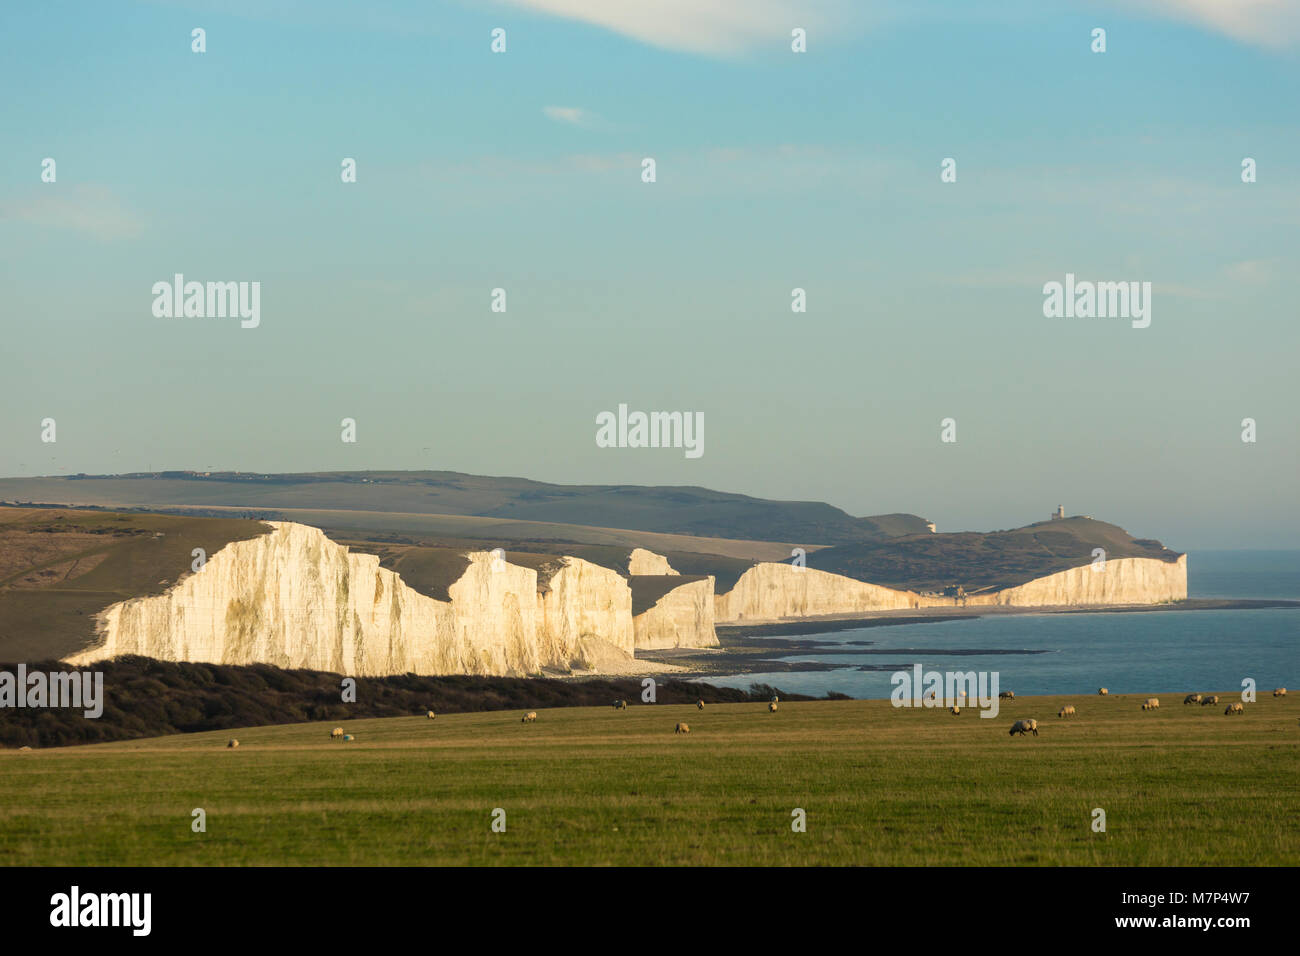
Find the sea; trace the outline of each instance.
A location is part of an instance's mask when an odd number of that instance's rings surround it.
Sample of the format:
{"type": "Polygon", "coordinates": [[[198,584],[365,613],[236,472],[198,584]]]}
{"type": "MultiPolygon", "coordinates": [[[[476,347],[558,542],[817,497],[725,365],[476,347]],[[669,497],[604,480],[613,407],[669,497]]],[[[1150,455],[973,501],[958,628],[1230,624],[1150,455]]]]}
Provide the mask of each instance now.
{"type": "MultiPolygon", "coordinates": [[[[756,683],[819,697],[833,691],[856,699],[888,698],[893,687],[891,674],[921,665],[925,671],[998,671],[1000,688],[1022,695],[1095,693],[1101,685],[1116,693],[1232,692],[1249,677],[1264,694],[1281,685],[1300,693],[1300,608],[1251,609],[992,615],[978,618],[843,630],[817,635],[789,633],[786,638],[814,642],[820,647],[858,650],[862,653],[820,655],[815,648],[773,657],[774,661],[834,663],[833,670],[754,672],[701,679],[717,686],[745,688],[756,683]]],[[[1204,551],[1188,554],[1188,589],[1190,598],[1282,599],[1300,600],[1300,550],[1204,551]]]]}

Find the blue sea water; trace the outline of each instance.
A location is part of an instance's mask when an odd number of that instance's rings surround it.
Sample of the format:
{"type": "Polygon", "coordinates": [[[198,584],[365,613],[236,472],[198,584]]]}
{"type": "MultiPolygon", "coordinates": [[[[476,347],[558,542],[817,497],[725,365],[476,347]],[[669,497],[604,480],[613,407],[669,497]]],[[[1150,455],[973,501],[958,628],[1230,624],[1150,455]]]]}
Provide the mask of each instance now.
{"type": "MultiPolygon", "coordinates": [[[[1300,685],[1300,607],[1282,609],[1120,612],[993,616],[974,619],[847,630],[819,635],[787,635],[833,647],[871,641],[862,654],[820,655],[814,651],[773,658],[788,661],[823,661],[837,664],[835,670],[810,672],[756,672],[704,679],[714,685],[744,688],[757,681],[792,692],[820,696],[831,690],[857,698],[888,698],[891,673],[921,664],[927,671],[998,671],[1001,690],[1014,690],[1018,695],[1095,693],[1100,685],[1115,693],[1180,693],[1192,690],[1223,692],[1241,688],[1243,678],[1253,678],[1260,689],[1300,685]],[[972,650],[1013,651],[1018,653],[970,654],[972,650]],[[861,665],[886,666],[887,670],[858,670],[861,665]]],[[[1205,551],[1188,555],[1189,597],[1300,600],[1300,551],[1205,551]]]]}

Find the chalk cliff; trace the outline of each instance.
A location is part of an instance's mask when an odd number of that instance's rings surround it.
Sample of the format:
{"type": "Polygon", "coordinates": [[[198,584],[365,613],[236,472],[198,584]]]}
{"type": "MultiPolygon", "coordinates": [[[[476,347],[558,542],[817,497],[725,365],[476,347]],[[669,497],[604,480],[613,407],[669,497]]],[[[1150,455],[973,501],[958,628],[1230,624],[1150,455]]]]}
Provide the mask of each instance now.
{"type": "Polygon", "coordinates": [[[166,659],[236,664],[259,662],[364,676],[411,672],[423,674],[532,674],[546,667],[565,669],[588,658],[592,641],[601,641],[630,656],[634,647],[630,591],[624,579],[614,571],[571,557],[550,580],[547,593],[538,595],[536,570],[513,565],[489,552],[468,552],[469,567],[448,589],[449,602],[416,593],[395,573],[379,566],[379,557],[348,551],[311,526],[272,521],[270,533],[228,545],[163,595],[113,604],[99,615],[97,644],[66,659],[76,666],[126,653],[166,659]]]}
{"type": "Polygon", "coordinates": [[[679,574],[670,565],[667,558],[649,550],[641,548],[634,548],[630,555],[628,570],[628,575],[675,575],[679,574]]]}
{"type": "Polygon", "coordinates": [[[744,573],[729,592],[715,596],[715,618],[718,623],[766,621],[828,615],[843,615],[919,607],[924,599],[911,592],[894,590],[811,568],[775,563],[759,563],[744,573]]]}
{"type": "Polygon", "coordinates": [[[440,600],[412,589],[396,572],[380,566],[380,557],[339,546],[316,528],[289,522],[267,522],[268,533],[222,546],[199,572],[183,576],[164,594],[115,603],[97,615],[95,644],[65,659],[74,667],[128,653],[164,659],[233,664],[262,663],[364,676],[408,673],[526,675],[548,670],[592,669],[631,657],[636,649],[717,646],[714,623],[777,621],[829,615],[846,616],[914,608],[1003,605],[1035,607],[1164,603],[1186,599],[1186,555],[1173,562],[1144,558],[1113,558],[1101,572],[1087,564],[999,591],[953,598],[891,589],[820,570],[761,562],[743,573],[729,592],[714,596],[714,577],[679,576],[663,558],[648,551],[634,556],[629,565],[657,573],[626,578],[613,569],[567,556],[539,588],[538,570],[513,564],[487,551],[465,553],[466,566],[440,600]]]}
{"type": "Polygon", "coordinates": [[[659,598],[654,605],[633,619],[637,649],[655,649],[685,647],[709,647],[719,645],[714,628],[714,577],[708,576],[701,579],[687,582],[668,591],[659,598]]]}
{"type": "Polygon", "coordinates": [[[565,557],[563,568],[551,577],[548,591],[540,596],[543,625],[539,654],[542,661],[552,666],[559,666],[560,662],[586,667],[599,657],[591,642],[601,641],[631,657],[635,648],[631,591],[625,579],[615,571],[575,557],[565,557]]]}
{"type": "Polygon", "coordinates": [[[716,623],[771,622],[795,618],[835,615],[839,616],[928,607],[1146,605],[1187,599],[1186,554],[1171,562],[1148,558],[1123,558],[1108,560],[1103,571],[1089,564],[1039,578],[1018,586],[993,592],[955,597],[922,594],[882,587],[843,576],[785,564],[759,563],[744,573],[731,591],[715,597],[716,623]]]}
{"type": "Polygon", "coordinates": [[[1104,565],[1085,565],[1032,580],[1023,585],[1002,590],[989,595],[972,595],[965,600],[968,607],[991,604],[1013,606],[1060,606],[1157,604],[1185,600],[1187,596],[1186,554],[1172,562],[1143,558],[1122,558],[1107,560],[1104,565]]]}

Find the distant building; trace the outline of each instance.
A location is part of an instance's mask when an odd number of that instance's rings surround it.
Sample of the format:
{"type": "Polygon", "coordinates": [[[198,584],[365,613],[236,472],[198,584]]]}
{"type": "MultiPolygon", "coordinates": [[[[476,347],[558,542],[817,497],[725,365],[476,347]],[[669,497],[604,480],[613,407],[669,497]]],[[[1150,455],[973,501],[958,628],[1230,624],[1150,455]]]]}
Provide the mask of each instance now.
{"type": "Polygon", "coordinates": [[[1061,520],[1065,518],[1063,505],[1059,505],[1056,511],[1050,515],[1051,520],[1061,520]]]}

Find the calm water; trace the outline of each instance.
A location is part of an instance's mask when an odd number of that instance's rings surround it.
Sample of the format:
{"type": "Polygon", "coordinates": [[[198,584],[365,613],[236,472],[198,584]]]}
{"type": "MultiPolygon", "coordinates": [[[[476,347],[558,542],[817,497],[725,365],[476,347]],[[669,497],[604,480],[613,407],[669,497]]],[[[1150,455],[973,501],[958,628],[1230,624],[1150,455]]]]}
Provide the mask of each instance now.
{"type": "MultiPolygon", "coordinates": [[[[825,661],[837,665],[833,671],[753,673],[706,680],[721,686],[745,687],[754,682],[768,683],[791,692],[820,696],[831,690],[859,698],[888,698],[891,672],[921,666],[938,671],[999,671],[1001,688],[1024,694],[1091,693],[1104,684],[1114,693],[1181,693],[1190,690],[1226,691],[1240,687],[1242,678],[1253,677],[1262,690],[1279,686],[1300,687],[1300,609],[1028,615],[849,630],[822,635],[793,635],[833,646],[872,641],[861,655],[819,655],[814,652],[779,657],[787,661],[825,661]],[[1043,653],[956,654],[972,650],[1039,651],[1043,653]],[[858,670],[862,665],[887,666],[889,670],[858,670]]],[[[1280,598],[1300,600],[1300,551],[1197,552],[1189,555],[1189,591],[1191,597],[1280,598]]]]}

